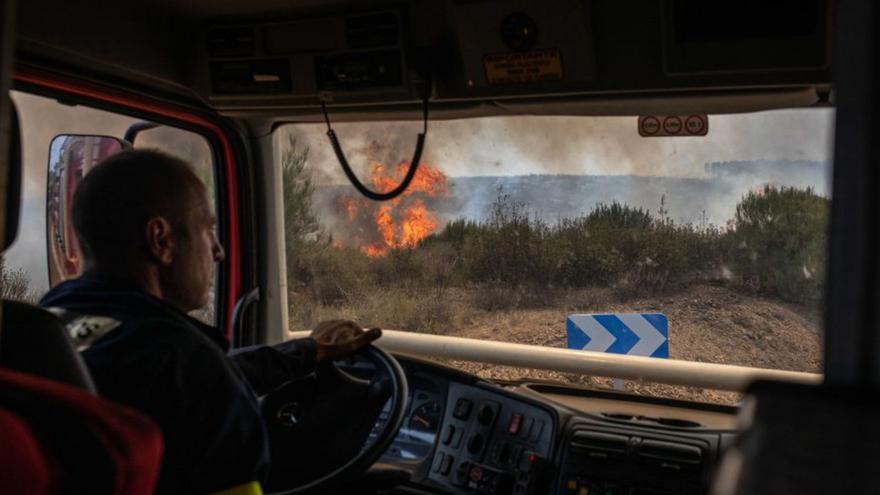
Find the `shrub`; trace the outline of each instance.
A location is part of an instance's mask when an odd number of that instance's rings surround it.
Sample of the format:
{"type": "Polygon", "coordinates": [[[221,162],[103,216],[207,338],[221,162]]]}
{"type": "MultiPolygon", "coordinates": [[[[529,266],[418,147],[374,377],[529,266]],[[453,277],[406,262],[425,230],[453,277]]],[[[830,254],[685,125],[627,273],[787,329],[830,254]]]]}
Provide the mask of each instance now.
{"type": "Polygon", "coordinates": [[[428,287],[435,289],[438,294],[455,284],[463,284],[467,280],[460,271],[461,255],[451,242],[434,242],[429,244],[424,244],[414,251],[414,262],[420,266],[421,281],[428,287]]]}
{"type": "Polygon", "coordinates": [[[445,331],[454,321],[455,312],[451,302],[447,297],[438,297],[430,292],[399,289],[381,289],[363,294],[356,302],[349,306],[332,308],[365,326],[377,326],[390,329],[433,333],[445,331]]]}
{"type": "Polygon", "coordinates": [[[2,256],[0,256],[0,295],[3,299],[12,300],[30,303],[34,303],[38,300],[38,296],[30,290],[30,284],[31,280],[27,272],[20,268],[10,270],[6,265],[2,256]]]}
{"type": "MultiPolygon", "coordinates": [[[[454,323],[461,309],[451,305],[448,287],[478,287],[470,306],[488,311],[516,308],[557,306],[564,290],[597,287],[613,288],[616,294],[631,297],[677,289],[696,279],[732,282],[792,301],[805,302],[819,299],[824,282],[826,230],[829,200],[807,190],[767,188],[744,196],[727,228],[709,225],[677,224],[667,217],[663,206],[656,217],[646,210],[618,203],[600,204],[586,214],[550,224],[530,214],[527,208],[500,189],[486,221],[478,222],[462,219],[453,221],[412,249],[391,250],[386,256],[371,259],[355,248],[337,248],[310,222],[294,224],[288,231],[295,244],[288,248],[292,314],[295,321],[312,322],[326,316],[355,318],[366,324],[380,324],[408,330],[437,331],[454,323]]],[[[301,183],[298,211],[309,219],[311,193],[307,183],[301,183]]]]}
{"type": "Polygon", "coordinates": [[[407,248],[390,250],[387,255],[370,260],[370,270],[375,281],[380,285],[387,287],[393,287],[410,286],[420,281],[422,274],[423,267],[419,262],[412,249],[407,248]]]}
{"type": "Polygon", "coordinates": [[[513,287],[544,291],[560,287],[578,288],[598,286],[616,287],[628,293],[654,292],[675,289],[695,279],[730,280],[731,267],[742,284],[793,301],[803,302],[820,298],[824,277],[825,251],[828,200],[809,190],[767,188],[761,192],[748,194],[737,207],[732,230],[710,225],[676,224],[662,213],[658,219],[645,210],[617,203],[597,205],[590,213],[574,218],[565,218],[552,225],[531,217],[525,207],[500,190],[488,219],[480,223],[463,220],[452,222],[426,245],[448,243],[456,253],[453,266],[457,283],[471,282],[504,285],[496,289],[486,287],[477,297],[476,306],[485,309],[502,309],[523,304],[513,287]]]}
{"type": "Polygon", "coordinates": [[[374,286],[372,279],[369,259],[357,249],[325,247],[307,252],[302,257],[302,265],[308,283],[297,287],[290,287],[291,292],[305,292],[311,300],[324,305],[338,304],[351,302],[362,296],[374,286]]]}
{"type": "Polygon", "coordinates": [[[742,277],[753,282],[758,290],[797,302],[813,301],[821,298],[825,279],[827,228],[830,200],[818,195],[810,188],[803,190],[783,187],[779,189],[768,186],[759,191],[748,193],[737,206],[735,217],[735,229],[730,235],[736,246],[735,266],[742,277]]]}

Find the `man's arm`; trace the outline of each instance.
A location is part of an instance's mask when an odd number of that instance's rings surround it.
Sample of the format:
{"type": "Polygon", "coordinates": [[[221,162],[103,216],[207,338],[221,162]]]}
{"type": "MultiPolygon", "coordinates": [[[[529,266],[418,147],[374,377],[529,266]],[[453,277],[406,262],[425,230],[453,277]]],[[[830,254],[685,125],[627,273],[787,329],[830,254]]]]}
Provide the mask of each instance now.
{"type": "Polygon", "coordinates": [[[244,375],[252,388],[259,395],[264,395],[290,380],[304,377],[314,372],[317,361],[317,344],[313,338],[294,339],[274,346],[255,346],[232,350],[229,355],[244,375]]]}
{"type": "Polygon", "coordinates": [[[175,336],[163,335],[161,351],[153,353],[162,360],[156,363],[156,373],[143,392],[144,407],[161,425],[166,443],[166,450],[163,462],[163,479],[159,481],[165,493],[207,493],[226,489],[243,484],[264,481],[269,467],[267,436],[256,399],[238,370],[215,344],[182,330],[175,336]]]}
{"type": "Polygon", "coordinates": [[[263,395],[290,380],[304,377],[314,372],[317,361],[342,358],[351,355],[380,337],[382,331],[377,328],[365,330],[354,322],[346,320],[333,320],[319,323],[308,338],[292,340],[271,346],[255,346],[231,351],[230,356],[246,377],[251,386],[258,395],[263,395]]]}

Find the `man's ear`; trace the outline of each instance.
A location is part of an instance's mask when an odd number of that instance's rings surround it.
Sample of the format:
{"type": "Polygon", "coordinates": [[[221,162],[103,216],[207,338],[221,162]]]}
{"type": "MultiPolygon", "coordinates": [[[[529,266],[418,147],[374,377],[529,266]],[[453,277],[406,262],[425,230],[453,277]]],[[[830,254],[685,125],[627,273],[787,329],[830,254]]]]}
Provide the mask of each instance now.
{"type": "Polygon", "coordinates": [[[166,266],[170,265],[174,259],[176,245],[176,241],[171,224],[163,217],[155,217],[147,220],[145,231],[145,237],[149,254],[159,263],[166,266]]]}

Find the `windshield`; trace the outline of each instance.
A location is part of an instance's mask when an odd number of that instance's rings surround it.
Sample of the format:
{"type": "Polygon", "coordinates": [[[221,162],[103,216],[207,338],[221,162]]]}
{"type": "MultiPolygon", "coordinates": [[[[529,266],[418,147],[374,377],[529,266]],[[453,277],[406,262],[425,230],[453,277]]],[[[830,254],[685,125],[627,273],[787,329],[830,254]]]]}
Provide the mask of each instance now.
{"type": "MultiPolygon", "coordinates": [[[[640,137],[636,117],[500,117],[431,122],[422,166],[407,193],[392,202],[376,203],[361,197],[345,179],[321,124],[285,125],[276,132],[275,143],[284,173],[290,329],[305,329],[326,318],[352,318],[365,326],[500,341],[809,372],[821,372],[820,316],[823,307],[834,110],[799,109],[710,116],[708,135],[701,137],[640,137]]],[[[379,191],[392,189],[405,174],[420,123],[386,122],[335,125],[344,148],[364,183],[379,191]]],[[[544,380],[611,387],[612,380],[470,363],[455,364],[487,378],[544,380]]],[[[717,401],[736,400],[733,394],[633,383],[613,383],[620,389],[717,401]]]]}

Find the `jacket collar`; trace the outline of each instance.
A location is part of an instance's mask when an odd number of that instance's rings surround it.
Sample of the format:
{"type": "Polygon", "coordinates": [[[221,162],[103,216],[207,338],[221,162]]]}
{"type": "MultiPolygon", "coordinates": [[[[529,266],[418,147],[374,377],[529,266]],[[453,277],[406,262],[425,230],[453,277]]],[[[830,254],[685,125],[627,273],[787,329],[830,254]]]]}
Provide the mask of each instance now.
{"type": "Polygon", "coordinates": [[[163,300],[155,297],[133,284],[108,280],[92,275],[85,275],[62,283],[49,291],[39,302],[40,306],[46,307],[59,306],[75,312],[79,309],[84,312],[111,313],[125,316],[119,319],[146,317],[158,314],[180,320],[196,328],[226,352],[229,348],[229,343],[224,334],[217,327],[206,324],[192,317],[163,300]]]}

